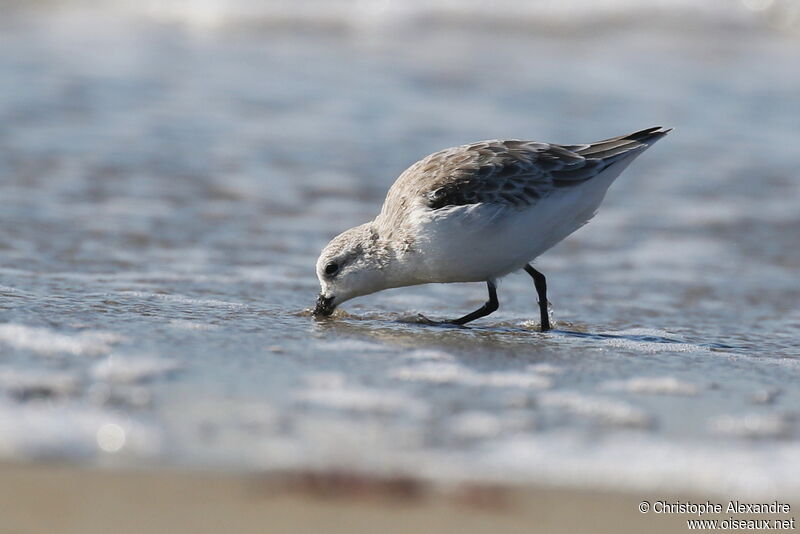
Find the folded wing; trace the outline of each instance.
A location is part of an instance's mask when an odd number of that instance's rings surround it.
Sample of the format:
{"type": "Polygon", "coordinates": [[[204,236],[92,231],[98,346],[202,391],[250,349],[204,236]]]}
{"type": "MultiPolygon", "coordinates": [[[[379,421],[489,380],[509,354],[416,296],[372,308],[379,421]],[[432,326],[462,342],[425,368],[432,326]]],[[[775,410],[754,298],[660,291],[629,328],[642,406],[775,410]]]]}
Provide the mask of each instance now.
{"type": "Polygon", "coordinates": [[[429,156],[414,165],[403,174],[389,192],[386,202],[405,203],[410,199],[400,197],[410,194],[420,196],[430,209],[436,210],[448,207],[484,203],[499,203],[522,207],[530,206],[557,189],[575,186],[593,178],[612,165],[640,153],[671,130],[655,127],[590,144],[574,145],[561,145],[519,140],[499,140],[485,141],[444,150],[429,156]]]}

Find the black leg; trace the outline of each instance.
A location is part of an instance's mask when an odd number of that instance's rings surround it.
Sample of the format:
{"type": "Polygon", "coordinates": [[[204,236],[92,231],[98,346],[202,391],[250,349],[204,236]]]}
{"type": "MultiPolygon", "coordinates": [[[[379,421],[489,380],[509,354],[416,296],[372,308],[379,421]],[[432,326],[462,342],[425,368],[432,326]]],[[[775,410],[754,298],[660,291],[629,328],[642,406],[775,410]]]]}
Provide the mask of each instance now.
{"type": "Polygon", "coordinates": [[[533,279],[538,296],[538,301],[540,312],[540,317],[541,331],[546,331],[551,329],[549,320],[547,294],[546,280],[545,276],[530,265],[526,265],[525,270],[533,279]]]}
{"type": "Polygon", "coordinates": [[[462,325],[479,318],[489,315],[499,308],[499,303],[496,292],[496,287],[494,283],[490,281],[487,281],[487,285],[489,293],[489,299],[481,308],[458,319],[448,321],[449,324],[462,325]]]}

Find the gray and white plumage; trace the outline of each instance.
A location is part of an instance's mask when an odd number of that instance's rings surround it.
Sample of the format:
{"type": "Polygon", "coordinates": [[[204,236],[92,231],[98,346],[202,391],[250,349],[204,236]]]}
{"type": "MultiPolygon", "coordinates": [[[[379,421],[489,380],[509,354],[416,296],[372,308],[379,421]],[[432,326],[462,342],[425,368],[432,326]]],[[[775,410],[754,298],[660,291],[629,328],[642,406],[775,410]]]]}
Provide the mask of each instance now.
{"type": "Polygon", "coordinates": [[[317,263],[317,272],[321,287],[317,310],[325,316],[345,300],[388,288],[427,283],[493,281],[513,271],[518,270],[589,221],[596,212],[610,184],[636,157],[671,130],[655,127],[589,144],[564,145],[518,140],[489,140],[443,150],[425,157],[404,171],[390,189],[379,215],[373,221],[341,233],[325,247],[317,263]]]}

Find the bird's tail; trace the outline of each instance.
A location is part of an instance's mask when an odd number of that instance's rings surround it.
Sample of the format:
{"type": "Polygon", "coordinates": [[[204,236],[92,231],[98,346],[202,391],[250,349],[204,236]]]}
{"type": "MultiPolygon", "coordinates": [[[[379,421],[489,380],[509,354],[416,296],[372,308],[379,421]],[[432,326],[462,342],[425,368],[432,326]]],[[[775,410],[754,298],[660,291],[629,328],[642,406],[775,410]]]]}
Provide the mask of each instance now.
{"type": "Polygon", "coordinates": [[[609,164],[615,161],[640,152],[668,134],[673,129],[657,126],[638,131],[630,134],[612,138],[584,145],[573,145],[564,147],[588,159],[599,159],[609,164]]]}

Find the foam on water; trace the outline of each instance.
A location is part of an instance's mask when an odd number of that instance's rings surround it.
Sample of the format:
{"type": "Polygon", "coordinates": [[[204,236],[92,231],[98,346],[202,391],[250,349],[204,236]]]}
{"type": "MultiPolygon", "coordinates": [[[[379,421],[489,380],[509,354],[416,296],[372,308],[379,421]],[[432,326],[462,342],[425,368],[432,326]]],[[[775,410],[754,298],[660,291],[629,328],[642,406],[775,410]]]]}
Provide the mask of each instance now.
{"type": "Polygon", "coordinates": [[[349,352],[355,354],[378,354],[385,353],[390,350],[384,344],[356,339],[338,339],[335,341],[320,341],[315,344],[315,349],[319,351],[332,352],[349,352]]]}
{"type": "Polygon", "coordinates": [[[652,417],[642,410],[627,403],[606,398],[582,394],[577,392],[563,391],[545,393],[538,398],[543,405],[567,410],[579,416],[594,419],[607,424],[636,427],[646,427],[652,424],[652,417]]]}
{"type": "Polygon", "coordinates": [[[151,457],[158,453],[161,447],[161,438],[159,430],[147,424],[132,420],[129,416],[99,409],[78,407],[68,404],[54,406],[50,404],[34,403],[22,406],[0,402],[0,456],[29,459],[55,459],[67,457],[75,459],[94,459],[107,452],[122,453],[126,456],[144,458],[151,457]]]}
{"type": "Polygon", "coordinates": [[[528,432],[535,427],[535,420],[525,411],[516,412],[508,411],[500,415],[482,411],[463,412],[449,422],[449,431],[458,438],[470,440],[482,440],[491,439],[501,435],[517,432],[528,432]]]}
{"type": "Polygon", "coordinates": [[[787,438],[792,435],[793,427],[787,417],[777,414],[732,414],[720,416],[711,421],[711,426],[714,431],[721,434],[754,439],[787,438]]]}
{"type": "Polygon", "coordinates": [[[417,350],[404,354],[403,357],[409,360],[416,361],[439,361],[448,362],[456,360],[453,355],[441,350],[432,350],[417,350]]]}
{"type": "Polygon", "coordinates": [[[179,319],[173,319],[169,321],[169,325],[174,327],[178,329],[193,330],[212,330],[218,328],[217,325],[202,323],[194,321],[179,319]]]}
{"type": "Polygon", "coordinates": [[[97,380],[116,383],[137,383],[172,374],[181,368],[177,362],[165,359],[148,356],[127,356],[119,354],[113,354],[93,365],[90,372],[92,377],[97,380]]]}
{"type": "Polygon", "coordinates": [[[607,331],[597,335],[598,339],[611,348],[628,350],[641,353],[686,352],[695,353],[699,351],[710,352],[715,347],[677,340],[669,332],[650,329],[627,329],[618,331],[607,331]]]}
{"type": "Polygon", "coordinates": [[[119,297],[133,297],[139,299],[156,299],[186,305],[207,306],[220,307],[234,309],[244,308],[248,305],[237,302],[231,302],[213,299],[201,299],[193,298],[181,295],[166,294],[142,292],[138,291],[120,291],[114,294],[119,297]]]}
{"type": "Polygon", "coordinates": [[[428,408],[425,403],[404,394],[383,389],[379,390],[356,387],[349,387],[340,385],[302,390],[295,395],[295,399],[302,404],[311,404],[327,408],[364,413],[393,414],[399,412],[404,412],[418,416],[425,414],[428,408]]]}
{"type": "Polygon", "coordinates": [[[551,382],[547,377],[531,372],[498,372],[478,373],[457,364],[440,362],[426,362],[412,366],[396,368],[388,372],[391,377],[407,381],[419,381],[443,384],[447,383],[474,386],[506,388],[526,388],[545,389],[551,386],[551,382]]]}
{"type": "Polygon", "coordinates": [[[109,352],[113,345],[124,339],[122,336],[108,332],[93,331],[70,334],[63,334],[46,328],[32,327],[19,324],[8,323],[0,325],[0,343],[13,349],[30,351],[44,356],[73,355],[97,356],[109,352]]]}
{"type": "Polygon", "coordinates": [[[674,377],[637,377],[622,381],[609,381],[601,384],[600,389],[612,391],[622,391],[641,394],[660,394],[693,396],[698,394],[703,388],[695,384],[679,380],[674,377]]]}
{"type": "Polygon", "coordinates": [[[679,491],[685,488],[685,477],[690,472],[694,481],[709,495],[752,497],[786,497],[788,488],[784,484],[786,477],[798,476],[798,464],[792,461],[800,452],[797,443],[779,443],[768,446],[739,447],[734,444],[714,446],[698,443],[678,445],[662,442],[650,436],[634,435],[605,436],[600,440],[581,440],[568,433],[561,433],[544,440],[532,439],[526,436],[517,436],[498,443],[487,453],[482,468],[493,469],[495,478],[523,480],[533,478],[538,480],[608,488],[625,487],[648,491],[679,491]],[[788,471],[782,474],[781,465],[788,471]]]}

